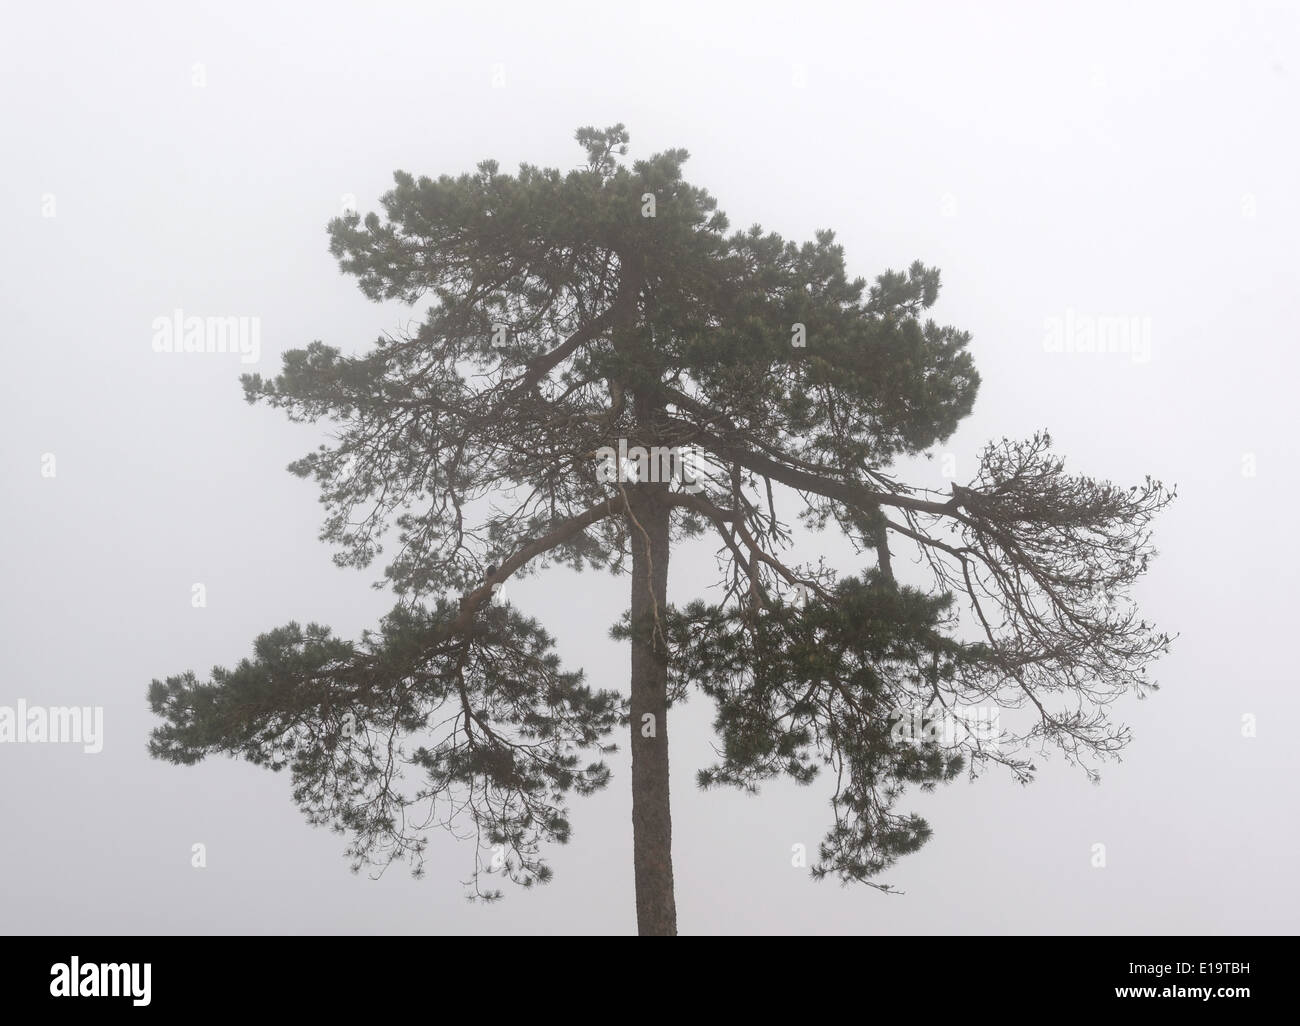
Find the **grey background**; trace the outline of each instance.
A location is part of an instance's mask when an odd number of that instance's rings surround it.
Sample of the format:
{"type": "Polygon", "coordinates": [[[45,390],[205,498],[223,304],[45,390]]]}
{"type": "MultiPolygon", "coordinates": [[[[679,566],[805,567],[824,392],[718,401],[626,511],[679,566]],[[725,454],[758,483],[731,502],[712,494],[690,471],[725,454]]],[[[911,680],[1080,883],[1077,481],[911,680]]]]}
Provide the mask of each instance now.
{"type": "MultiPolygon", "coordinates": [[[[835,228],[854,272],[869,277],[919,258],[944,269],[938,319],[969,329],[984,382],[976,410],[947,447],[964,482],[984,440],[1049,427],[1073,469],[1129,483],[1148,473],[1179,485],[1180,499],[1156,524],[1160,556],[1138,594],[1145,613],[1182,637],[1158,668],[1161,692],[1118,709],[1137,739],[1097,788],[1057,758],[1025,789],[996,773],[907,801],[934,825],[935,840],[884,878],[905,896],[813,883],[789,862],[792,844],[815,845],[830,821],[826,786],[771,785],[759,799],[694,789],[693,770],[710,759],[707,703],[697,698],[672,716],[675,863],[682,932],[1295,932],[1300,921],[1296,865],[1297,680],[1292,648],[1297,577],[1295,427],[1300,40],[1294,4],[924,4],[254,4],[29,4],[8,10],[0,40],[4,239],[0,252],[0,465],[5,529],[0,536],[0,701],[105,706],[105,750],[91,757],[72,745],[0,745],[0,929],[6,932],[629,932],[634,929],[628,775],[621,752],[609,791],[575,805],[573,843],[553,851],[554,883],[487,908],[462,900],[472,849],[435,833],[423,882],[396,866],[378,882],[348,874],[340,837],[309,827],[288,800],[288,778],[224,759],[180,769],[147,758],[149,679],[238,661],[257,633],[291,620],[318,620],[353,638],[392,603],[367,585],[378,573],[336,570],[321,542],[315,488],[283,471],[320,433],[242,402],[237,355],[152,353],[151,320],[172,312],[261,317],[263,374],[313,338],[354,351],[421,312],[369,304],[329,258],[324,227],[349,193],[370,211],[398,167],[417,174],[462,173],[484,158],[571,168],[583,159],[571,135],[579,125],[628,124],[633,158],[672,146],[691,150],[687,178],[713,191],[737,228],[757,221],[798,241],[835,228]],[[1151,318],[1153,358],[1044,352],[1044,321],[1067,311],[1151,318]],[[190,867],[193,843],[207,844],[208,868],[190,867]],[[192,583],[207,585],[208,608],[191,608],[192,583]],[[57,455],[57,479],[39,475],[44,452],[57,455]],[[1107,845],[1107,868],[1090,867],[1092,844],[1107,845]],[[1258,717],[1258,738],[1240,736],[1245,713],[1258,717]]],[[[565,657],[599,685],[626,687],[627,655],[605,632],[626,601],[626,580],[555,571],[510,588],[515,603],[543,617],[565,657]]],[[[669,595],[686,600],[710,582],[704,550],[675,557],[669,595]]],[[[908,469],[909,479],[946,489],[937,460],[908,469]]],[[[823,539],[813,543],[848,572],[862,565],[823,539]]]]}

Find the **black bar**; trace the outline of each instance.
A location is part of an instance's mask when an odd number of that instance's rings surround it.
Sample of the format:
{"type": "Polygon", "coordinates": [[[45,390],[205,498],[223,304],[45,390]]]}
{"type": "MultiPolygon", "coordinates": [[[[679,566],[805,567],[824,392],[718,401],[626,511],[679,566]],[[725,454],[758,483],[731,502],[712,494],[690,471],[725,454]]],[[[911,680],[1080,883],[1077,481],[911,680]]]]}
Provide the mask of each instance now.
{"type": "Polygon", "coordinates": [[[1267,1010],[1295,1011],[1296,977],[1288,975],[1294,939],[1281,937],[861,937],[679,938],[677,942],[622,948],[610,938],[383,937],[365,936],[10,937],[0,960],[0,991],[5,1011],[83,1018],[165,1016],[181,1013],[326,1014],[334,1021],[349,1010],[375,1017],[425,1008],[430,1022],[466,1014],[499,1024],[516,1015],[607,1017],[627,1007],[604,1001],[631,998],[651,1015],[695,1020],[712,1009],[733,1013],[751,1006],[760,1014],[817,1016],[834,1007],[862,1016],[1033,1014],[1122,1009],[1238,1018],[1267,1010]],[[1180,995],[1180,990],[1211,988],[1211,997],[1180,995]],[[1155,988],[1146,994],[1119,995],[1120,988],[1155,988]],[[86,993],[117,988],[119,996],[86,993]]]}

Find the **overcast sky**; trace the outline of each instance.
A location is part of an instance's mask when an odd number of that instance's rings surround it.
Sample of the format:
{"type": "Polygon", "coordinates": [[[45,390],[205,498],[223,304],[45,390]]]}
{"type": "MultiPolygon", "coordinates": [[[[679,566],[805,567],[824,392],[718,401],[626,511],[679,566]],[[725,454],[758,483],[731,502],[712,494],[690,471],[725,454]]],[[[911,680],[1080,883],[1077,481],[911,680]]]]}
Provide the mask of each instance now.
{"type": "MultiPolygon", "coordinates": [[[[1038,4],[1027,3],[264,4],[24,4],[7,11],[0,43],[3,245],[0,249],[0,462],[5,528],[0,537],[0,702],[104,707],[104,747],[0,744],[0,916],[5,932],[634,932],[629,777],[625,743],[606,793],[573,803],[573,842],[551,851],[554,882],[489,907],[464,902],[471,846],[434,833],[423,881],[394,866],[379,882],[349,874],[341,837],[308,825],[289,799],[289,778],[224,758],[180,768],[147,757],[149,680],[238,662],[257,634],[291,620],[323,622],[354,638],[393,604],[368,586],[377,573],[333,567],[314,486],[284,471],[321,433],[242,400],[240,373],[275,373],[281,352],[318,340],[354,353],[422,311],[369,303],[329,256],[324,225],[349,201],[373,210],[395,171],[460,174],[484,158],[569,168],[583,162],[574,129],[625,122],[634,159],[673,146],[690,150],[687,179],[712,191],[736,228],[756,222],[797,241],[834,228],[853,274],[869,277],[920,259],[944,272],[936,319],[968,329],[983,383],[975,411],[945,447],[964,482],[985,440],[1050,429],[1069,469],[1132,484],[1148,473],[1178,487],[1179,499],[1155,524],[1159,556],[1137,592],[1144,613],[1181,637],[1155,671],[1163,690],[1116,709],[1136,738],[1098,787],[1056,758],[1024,789],[998,771],[902,802],[930,819],[934,840],[883,877],[906,895],[814,882],[791,864],[792,844],[814,847],[830,823],[827,786],[769,785],[759,798],[695,789],[694,770],[711,761],[708,701],[699,696],[672,714],[674,861],[681,932],[1295,932],[1299,927],[1295,655],[1297,298],[1300,293],[1300,17],[1289,3],[1038,4]],[[154,353],[151,324],[180,308],[188,314],[260,317],[261,356],[154,353]],[[1054,317],[1135,317],[1151,341],[1148,354],[1048,352],[1044,336],[1054,317]],[[207,868],[191,867],[193,844],[206,845],[207,868]]],[[[510,587],[513,601],[554,633],[566,665],[585,667],[593,686],[627,688],[627,651],[606,633],[626,599],[627,579],[557,570],[510,587]]],[[[713,564],[703,552],[674,560],[669,597],[680,602],[703,593],[713,564]]],[[[905,468],[914,483],[946,488],[938,459],[905,468]]],[[[846,573],[862,569],[849,549],[818,541],[846,573]]]]}

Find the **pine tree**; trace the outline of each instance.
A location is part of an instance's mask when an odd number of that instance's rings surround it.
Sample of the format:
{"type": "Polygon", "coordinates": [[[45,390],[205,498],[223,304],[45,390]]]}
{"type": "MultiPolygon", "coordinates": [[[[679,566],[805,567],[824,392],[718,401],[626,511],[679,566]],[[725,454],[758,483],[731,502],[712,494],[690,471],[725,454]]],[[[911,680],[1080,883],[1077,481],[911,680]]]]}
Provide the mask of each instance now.
{"type": "Polygon", "coordinates": [[[751,789],[781,773],[803,783],[830,769],[833,819],[811,871],[888,890],[878,875],[929,838],[926,822],[895,807],[908,785],[926,789],[994,763],[1030,780],[1029,748],[1054,745],[1087,770],[1130,740],[1107,710],[1120,694],[1148,692],[1147,665],[1170,644],[1125,598],[1151,557],[1150,520],[1174,495],[1153,479],[1129,489],[1067,473],[1047,434],[987,445],[973,481],[943,494],[902,484],[890,467],[945,440],[971,410],[979,383],[963,332],[922,317],[939,296],[940,272],[924,265],[851,280],[832,231],[799,245],[756,227],[733,234],[711,195],[682,179],[683,149],[626,165],[626,130],[578,130],[587,165],[568,173],[525,165],[512,177],[487,160],[472,174],[419,179],[398,171],[381,216],[350,213],[330,223],[331,252],[371,299],[431,303],[420,328],[352,357],[318,341],[285,355],[277,377],[244,376],[245,397],[336,428],[336,439],[289,466],[319,484],[337,564],[368,567],[390,528],[398,539],[384,574],[398,601],[376,631],[350,643],[323,626],[290,624],[258,637],[252,657],[201,682],[192,672],[151,683],[153,755],[184,764],[220,751],[292,773],[295,800],[313,821],[347,834],[354,868],[408,859],[418,875],[430,827],[469,824],[477,839],[470,896],[497,899],[485,873],[528,886],[550,877],[541,847],[570,837],[568,799],[606,786],[616,730],[631,743],[636,910],[641,934],[675,934],[666,713],[694,687],[714,701],[721,756],[698,782],[751,789]],[[630,609],[610,630],[631,648],[630,694],[593,689],[558,661],[550,635],[494,593],[503,582],[557,564],[629,575],[630,609]],[[669,607],[666,588],[673,542],[705,535],[717,541],[722,590],[716,601],[669,607]],[[909,736],[897,728],[904,711],[921,708],[924,725],[975,701],[1034,714],[1018,733],[909,736]],[[871,563],[856,573],[790,560],[795,535],[781,508],[811,531],[840,531],[871,563]],[[924,589],[895,580],[890,545],[914,547],[934,578],[924,589]]]}

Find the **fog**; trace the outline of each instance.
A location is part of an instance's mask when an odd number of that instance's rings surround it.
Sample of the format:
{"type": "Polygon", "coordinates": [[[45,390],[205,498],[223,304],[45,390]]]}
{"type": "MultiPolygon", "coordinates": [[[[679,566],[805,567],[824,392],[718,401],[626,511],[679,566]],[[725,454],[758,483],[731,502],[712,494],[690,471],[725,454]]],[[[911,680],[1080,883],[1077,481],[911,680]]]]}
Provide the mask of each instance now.
{"type": "MultiPolygon", "coordinates": [[[[251,4],[25,5],[9,11],[0,45],[5,242],[0,253],[0,468],[6,524],[0,542],[0,705],[103,707],[101,752],[73,744],[0,744],[0,920],[6,933],[634,933],[628,746],[615,755],[610,788],[572,805],[573,841],[549,851],[554,881],[489,906],[464,901],[473,843],[433,833],[423,881],[395,865],[379,880],[349,873],[343,838],[309,825],[290,801],[288,776],[219,757],[181,768],[148,757],[150,680],[239,662],[257,634],[290,621],[318,621],[355,638],[394,603],[369,585],[382,571],[337,569],[318,535],[322,513],[314,485],[284,471],[324,434],[243,400],[240,373],[275,374],[282,353],[317,340],[356,353],[425,311],[369,302],[328,254],[325,224],[346,206],[375,210],[395,171],[460,174],[486,158],[570,169],[584,160],[574,129],[626,123],[633,160],[675,146],[691,151],[686,178],[712,192],[736,228],[756,222],[799,242],[832,227],[854,273],[868,278],[919,259],[944,271],[936,319],[967,329],[983,383],[974,412],[934,457],[899,469],[905,480],[945,489],[944,456],[965,482],[985,441],[1049,429],[1069,469],[1131,485],[1150,473],[1180,491],[1154,528],[1159,555],[1137,591],[1143,614],[1180,637],[1154,670],[1162,690],[1115,708],[1135,740],[1096,786],[1057,757],[1025,788],[997,771],[902,800],[931,821],[933,840],[882,877],[904,895],[814,881],[790,862],[793,844],[814,848],[830,824],[829,784],[770,783],[758,797],[695,788],[694,770],[712,761],[710,704],[699,695],[672,713],[674,864],[682,933],[1072,933],[1295,932],[1300,923],[1295,739],[1285,733],[1300,711],[1292,638],[1297,574],[1295,442],[1300,213],[1300,24],[1289,4],[956,4],[251,4]],[[257,354],[155,352],[155,322],[176,314],[257,318],[257,354]],[[1052,330],[1078,317],[1121,318],[1135,329],[1128,352],[1053,352],[1052,330]]],[[[546,624],[567,666],[584,667],[593,686],[627,688],[627,652],[607,631],[627,602],[627,578],[553,570],[510,586],[511,601],[546,624]]],[[[708,546],[674,560],[668,589],[675,602],[701,595],[714,578],[708,546]]],[[[852,573],[861,558],[821,537],[815,543],[852,573]]]]}

